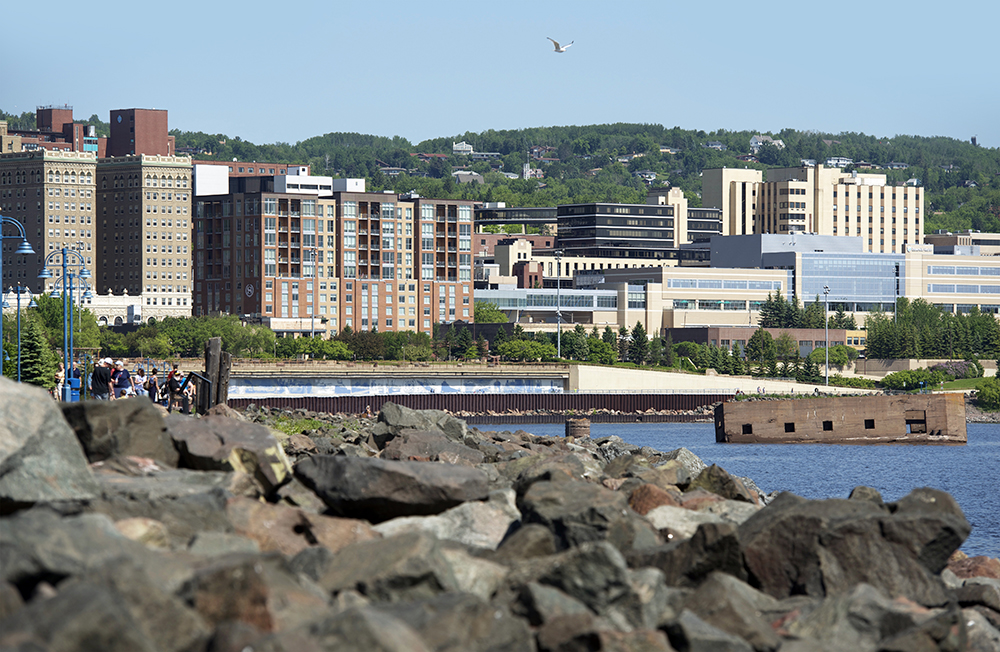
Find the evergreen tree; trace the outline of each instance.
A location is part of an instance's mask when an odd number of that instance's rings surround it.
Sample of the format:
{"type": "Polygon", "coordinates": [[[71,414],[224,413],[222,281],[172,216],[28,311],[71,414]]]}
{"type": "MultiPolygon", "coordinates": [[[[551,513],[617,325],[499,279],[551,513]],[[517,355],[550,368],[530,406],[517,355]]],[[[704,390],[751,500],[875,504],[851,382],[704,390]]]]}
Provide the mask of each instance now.
{"type": "Polygon", "coordinates": [[[507,341],[508,337],[506,329],[503,325],[500,325],[497,330],[496,334],[494,337],[491,348],[495,351],[499,350],[499,346],[507,341]]]}
{"type": "Polygon", "coordinates": [[[776,359],[772,358],[772,359],[768,361],[767,368],[767,376],[773,378],[778,377],[779,373],[776,359]]]}
{"type": "Polygon", "coordinates": [[[588,339],[585,328],[581,324],[577,324],[571,334],[574,336],[571,347],[571,354],[574,360],[585,361],[589,359],[589,346],[588,339]]]}
{"type": "Polygon", "coordinates": [[[668,333],[663,349],[663,357],[662,364],[667,367],[674,367],[676,364],[676,357],[672,338],[672,334],[668,333]]]}
{"type": "Polygon", "coordinates": [[[617,343],[619,361],[626,361],[628,356],[629,340],[629,336],[628,329],[623,325],[621,325],[618,332],[617,343]]]}
{"type": "Polygon", "coordinates": [[[746,366],[744,365],[742,347],[738,341],[734,341],[732,347],[732,373],[735,375],[744,375],[746,366]]]}
{"type": "Polygon", "coordinates": [[[658,366],[662,364],[663,354],[663,340],[659,337],[655,337],[650,341],[649,352],[649,364],[652,366],[658,366]]]}
{"type": "Polygon", "coordinates": [[[55,388],[55,375],[58,365],[58,357],[50,347],[45,335],[44,327],[36,320],[31,319],[22,323],[22,381],[50,389],[55,388]]]}
{"type": "Polygon", "coordinates": [[[476,339],[477,357],[485,357],[488,352],[488,343],[481,332],[476,339]]]}
{"type": "Polygon", "coordinates": [[[517,340],[521,340],[530,339],[530,336],[526,335],[524,330],[520,324],[515,324],[512,335],[512,339],[517,340]]]}
{"type": "Polygon", "coordinates": [[[641,322],[637,321],[636,325],[633,329],[631,335],[631,342],[628,348],[628,360],[639,366],[645,364],[649,351],[649,340],[646,332],[641,322]]]}
{"type": "Polygon", "coordinates": [[[602,336],[603,341],[617,351],[618,345],[618,339],[615,333],[611,327],[607,325],[604,330],[602,336]]]}

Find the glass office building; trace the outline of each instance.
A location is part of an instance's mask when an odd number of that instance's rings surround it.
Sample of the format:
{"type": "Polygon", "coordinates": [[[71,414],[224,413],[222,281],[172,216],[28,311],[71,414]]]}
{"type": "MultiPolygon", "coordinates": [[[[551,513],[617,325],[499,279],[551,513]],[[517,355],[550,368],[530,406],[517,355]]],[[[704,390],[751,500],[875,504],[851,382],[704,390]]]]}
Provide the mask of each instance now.
{"type": "Polygon", "coordinates": [[[903,295],[905,268],[905,255],[899,254],[865,253],[861,254],[828,253],[801,253],[800,263],[795,272],[799,276],[795,284],[803,304],[812,303],[818,295],[820,300],[824,300],[824,286],[829,286],[829,302],[831,310],[842,308],[848,312],[867,312],[878,309],[890,312],[895,309],[896,298],[903,295]]]}

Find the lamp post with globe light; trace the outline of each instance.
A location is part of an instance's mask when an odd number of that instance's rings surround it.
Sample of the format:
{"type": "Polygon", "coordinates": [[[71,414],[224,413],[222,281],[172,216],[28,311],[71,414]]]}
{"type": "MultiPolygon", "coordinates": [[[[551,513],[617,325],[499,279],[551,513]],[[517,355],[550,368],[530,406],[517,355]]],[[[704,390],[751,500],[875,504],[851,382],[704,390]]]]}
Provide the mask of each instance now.
{"type": "MultiPolygon", "coordinates": [[[[12,218],[0,215],[0,283],[2,283],[3,275],[3,260],[4,256],[3,245],[3,240],[7,239],[20,238],[21,242],[14,252],[15,254],[28,255],[36,254],[27,239],[25,230],[22,224],[16,220],[12,218]],[[3,229],[4,225],[13,225],[17,230],[19,235],[3,235],[3,229]]],[[[2,319],[0,319],[0,352],[2,352],[3,332],[2,319]]]]}
{"type": "MultiPolygon", "coordinates": [[[[73,248],[65,247],[51,253],[44,259],[42,271],[37,278],[44,279],[50,279],[54,277],[49,265],[59,265],[54,260],[59,255],[62,269],[61,282],[54,284],[51,296],[55,297],[62,296],[63,304],[63,359],[69,375],[71,375],[72,355],[71,341],[72,335],[72,311],[69,306],[72,299],[73,281],[76,278],[86,279],[92,276],[90,270],[86,268],[84,256],[73,248]],[[55,289],[55,285],[61,285],[61,292],[55,289]]],[[[63,395],[59,398],[66,403],[72,401],[72,384],[68,382],[63,384],[63,395]]]]}

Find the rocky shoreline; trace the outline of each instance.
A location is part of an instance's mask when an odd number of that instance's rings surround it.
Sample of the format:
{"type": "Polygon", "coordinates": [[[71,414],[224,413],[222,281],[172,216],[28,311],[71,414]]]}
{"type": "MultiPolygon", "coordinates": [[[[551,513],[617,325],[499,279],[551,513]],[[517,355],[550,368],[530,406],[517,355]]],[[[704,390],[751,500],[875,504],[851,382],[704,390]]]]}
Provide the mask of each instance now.
{"type": "Polygon", "coordinates": [[[258,409],[240,414],[221,406],[204,418],[168,414],[145,399],[58,405],[39,389],[0,379],[0,640],[0,649],[26,652],[75,650],[192,652],[435,651],[715,651],[752,652],[1000,650],[1000,560],[960,554],[971,526],[948,493],[920,487],[895,503],[885,503],[875,490],[859,486],[849,496],[810,501],[791,494],[765,494],[751,482],[701,460],[685,449],[665,452],[628,445],[618,438],[539,437],[522,431],[481,432],[453,415],[386,404],[376,418],[258,409]]]}

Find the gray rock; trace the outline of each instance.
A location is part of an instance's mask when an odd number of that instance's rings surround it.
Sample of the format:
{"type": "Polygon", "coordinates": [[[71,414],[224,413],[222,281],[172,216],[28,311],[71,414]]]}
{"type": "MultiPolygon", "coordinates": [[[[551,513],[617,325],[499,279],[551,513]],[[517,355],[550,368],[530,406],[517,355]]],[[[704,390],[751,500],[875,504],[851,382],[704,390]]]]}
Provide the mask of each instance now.
{"type": "Polygon", "coordinates": [[[968,607],[980,605],[987,607],[1000,614],[1000,581],[993,579],[994,584],[965,582],[963,586],[955,590],[955,596],[961,606],[968,607]]]}
{"type": "Polygon", "coordinates": [[[99,496],[88,504],[88,511],[107,515],[115,521],[138,517],[150,518],[163,523],[170,538],[170,545],[176,549],[184,549],[198,533],[206,531],[231,532],[232,527],[226,514],[226,502],[231,496],[229,488],[234,479],[234,473],[194,471],[183,469],[170,469],[137,476],[105,472],[95,473],[100,488],[99,496]]]}
{"type": "Polygon", "coordinates": [[[650,547],[659,543],[658,537],[648,522],[630,509],[625,495],[590,483],[574,481],[549,482],[535,482],[517,502],[524,524],[538,523],[552,530],[560,549],[565,549],[590,541],[608,540],[621,551],[650,547]]]}
{"type": "Polygon", "coordinates": [[[77,436],[90,462],[100,461],[119,456],[134,456],[152,459],[169,467],[177,467],[179,456],[166,429],[162,414],[147,396],[139,396],[122,400],[108,401],[88,401],[60,404],[64,417],[77,436]]]}
{"type": "Polygon", "coordinates": [[[697,589],[686,604],[687,608],[707,623],[742,639],[750,643],[757,652],[772,652],[780,647],[781,641],[767,621],[760,616],[762,612],[777,610],[778,603],[775,599],[754,589],[745,583],[729,575],[717,572],[711,574],[697,589]]]}
{"type": "Polygon", "coordinates": [[[973,609],[964,609],[961,613],[966,624],[968,652],[994,652],[1000,649],[1000,629],[994,627],[984,615],[973,609]]]}
{"type": "Polygon", "coordinates": [[[405,429],[424,430],[438,430],[454,441],[463,443],[468,432],[467,425],[464,421],[439,410],[415,410],[389,402],[382,404],[378,418],[378,422],[386,427],[390,433],[396,434],[405,429]]]}
{"type": "Polygon", "coordinates": [[[850,500],[861,500],[870,502],[880,506],[884,504],[883,499],[880,492],[873,488],[865,486],[856,486],[851,492],[848,498],[850,500]]]}
{"type": "Polygon", "coordinates": [[[4,377],[0,377],[0,453],[0,513],[22,506],[40,502],[62,500],[84,500],[92,498],[97,494],[97,487],[80,444],[56,404],[43,389],[24,383],[16,383],[4,377]]]}
{"type": "Polygon", "coordinates": [[[917,615],[909,606],[892,601],[871,585],[859,584],[850,591],[827,599],[816,609],[786,624],[785,628],[791,636],[798,638],[815,639],[844,652],[863,650],[875,650],[881,640],[905,631],[917,624],[917,615]]]}
{"type": "Polygon", "coordinates": [[[966,622],[962,615],[962,611],[955,605],[950,605],[947,609],[931,618],[920,623],[909,629],[894,636],[883,638],[879,645],[880,652],[911,652],[919,650],[967,650],[967,641],[966,622]]]}
{"type": "Polygon", "coordinates": [[[487,501],[474,501],[466,502],[434,516],[416,517],[400,517],[378,524],[374,529],[385,536],[392,536],[405,532],[422,531],[430,533],[440,540],[449,540],[459,542],[469,546],[495,550],[513,526],[519,522],[521,516],[515,504],[513,490],[491,492],[487,501]]]}
{"type": "Polygon", "coordinates": [[[480,451],[456,442],[440,431],[427,431],[408,429],[401,429],[397,436],[387,443],[382,454],[382,459],[400,460],[439,461],[467,466],[475,466],[483,462],[485,455],[480,451]]]}
{"type": "Polygon", "coordinates": [[[265,554],[231,554],[213,558],[207,563],[199,566],[178,593],[189,604],[213,627],[228,621],[237,620],[252,625],[262,632],[290,630],[304,625],[328,612],[328,596],[317,585],[301,575],[296,574],[286,559],[278,553],[265,554]]]}
{"type": "Polygon", "coordinates": [[[948,600],[947,591],[937,574],[946,566],[948,556],[967,538],[971,528],[955,501],[946,493],[930,489],[918,489],[886,509],[870,501],[837,499],[810,501],[786,493],[742,524],[739,533],[752,583],[774,597],[782,598],[795,593],[817,596],[840,594],[862,582],[869,583],[890,595],[904,595],[927,606],[944,605],[948,600]]]}
{"type": "Polygon", "coordinates": [[[0,648],[26,650],[100,650],[104,652],[158,652],[159,648],[145,633],[130,611],[128,601],[121,594],[98,584],[79,582],[61,591],[53,597],[45,600],[36,600],[12,616],[0,622],[0,648]],[[31,642],[37,647],[28,647],[31,642]]]}
{"type": "Polygon", "coordinates": [[[690,611],[685,609],[676,620],[667,625],[666,630],[671,645],[679,652],[753,652],[752,646],[745,641],[705,622],[690,611]]]}
{"type": "Polygon", "coordinates": [[[737,525],[741,524],[757,513],[762,507],[746,502],[727,499],[716,503],[707,503],[697,509],[699,512],[712,514],[720,516],[723,520],[737,525]]]}
{"type": "Polygon", "coordinates": [[[475,595],[484,600],[489,600],[503,583],[509,572],[506,566],[473,556],[460,547],[441,546],[441,554],[450,566],[456,582],[457,590],[475,595]]]}
{"type": "Polygon", "coordinates": [[[268,428],[258,424],[242,422],[220,416],[208,416],[198,419],[172,413],[166,419],[167,430],[180,454],[180,466],[201,470],[233,470],[249,474],[255,478],[268,493],[275,491],[292,477],[291,467],[283,448],[268,428]]]}
{"type": "Polygon", "coordinates": [[[360,542],[343,548],[328,562],[318,583],[323,589],[334,593],[351,588],[374,601],[401,601],[430,597],[444,592],[459,590],[459,585],[450,562],[443,553],[437,539],[422,533],[411,533],[384,539],[360,542]]]}
{"type": "Polygon", "coordinates": [[[488,485],[486,475],[476,469],[452,465],[332,456],[316,456],[300,461],[295,468],[296,476],[321,497],[334,514],[347,517],[364,518],[372,522],[380,522],[401,516],[438,514],[461,503],[472,500],[482,500],[488,497],[488,485]]]}
{"type": "Polygon", "coordinates": [[[196,648],[208,638],[210,631],[204,620],[180,599],[162,589],[150,576],[137,560],[117,558],[106,562],[58,586],[60,592],[81,583],[87,586],[99,585],[113,591],[123,599],[128,611],[145,637],[152,641],[160,652],[182,652],[196,648]]]}
{"type": "Polygon", "coordinates": [[[0,622],[19,610],[24,606],[24,602],[20,594],[14,586],[7,582],[0,582],[0,622]]]}
{"type": "Polygon", "coordinates": [[[629,553],[628,560],[631,567],[651,566],[663,571],[667,585],[681,587],[696,587],[713,571],[725,572],[741,580],[747,579],[743,555],[736,526],[726,523],[701,524],[691,538],[629,553]]]}
{"type": "Polygon", "coordinates": [[[290,568],[297,573],[303,574],[314,582],[318,582],[332,560],[335,553],[322,546],[315,546],[305,548],[289,560],[290,568]]]}
{"type": "MultiPolygon", "coordinates": [[[[321,619],[302,629],[302,633],[311,641],[318,645],[318,650],[335,650],[339,652],[431,652],[432,648],[426,645],[416,631],[401,620],[384,611],[369,606],[352,608],[321,619]]],[[[285,645],[279,648],[273,648],[275,652],[294,652],[300,648],[285,645]]],[[[262,650],[260,646],[254,646],[254,650],[262,650]]]]}
{"type": "Polygon", "coordinates": [[[537,627],[555,618],[568,615],[591,614],[591,610],[582,602],[553,587],[534,582],[529,582],[521,587],[518,601],[514,606],[516,613],[527,618],[532,625],[537,627]]]}
{"type": "Polygon", "coordinates": [[[671,460],[675,460],[681,463],[687,471],[689,476],[693,478],[697,477],[708,465],[703,462],[700,458],[689,450],[683,447],[663,454],[661,457],[664,463],[671,460]]]}
{"type": "Polygon", "coordinates": [[[501,543],[494,558],[504,563],[509,563],[527,559],[555,554],[557,547],[555,536],[549,528],[539,524],[524,525],[510,533],[501,543]]]}
{"type": "Polygon", "coordinates": [[[257,542],[242,536],[221,532],[203,532],[196,535],[189,545],[188,550],[193,554],[208,556],[215,556],[236,553],[256,553],[260,551],[257,542]]]}
{"type": "Polygon", "coordinates": [[[147,549],[141,544],[131,541],[120,534],[107,515],[86,514],[62,518],[59,514],[45,507],[37,507],[4,518],[0,532],[0,580],[9,582],[18,587],[22,595],[31,595],[36,585],[43,581],[51,583],[80,574],[109,560],[122,557],[148,558],[147,549]]]}
{"type": "Polygon", "coordinates": [[[618,629],[628,630],[645,626],[641,601],[633,591],[632,581],[624,558],[614,546],[606,541],[585,543],[553,558],[550,567],[538,577],[538,582],[555,587],[584,604],[594,612],[606,618],[618,629]]]}
{"type": "Polygon", "coordinates": [[[645,516],[655,529],[665,533],[665,537],[669,540],[679,540],[692,537],[700,525],[708,523],[723,523],[728,521],[723,516],[709,511],[697,511],[669,505],[661,505],[647,512],[645,516]]]}
{"type": "Polygon", "coordinates": [[[457,592],[451,592],[428,598],[408,602],[377,605],[374,609],[388,614],[412,627],[430,648],[438,652],[481,652],[505,650],[532,650],[532,635],[525,621],[514,617],[504,608],[492,605],[474,595],[457,592]]]}

